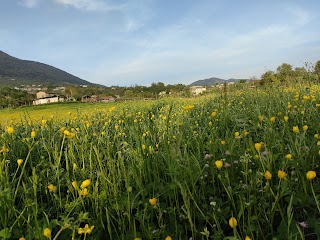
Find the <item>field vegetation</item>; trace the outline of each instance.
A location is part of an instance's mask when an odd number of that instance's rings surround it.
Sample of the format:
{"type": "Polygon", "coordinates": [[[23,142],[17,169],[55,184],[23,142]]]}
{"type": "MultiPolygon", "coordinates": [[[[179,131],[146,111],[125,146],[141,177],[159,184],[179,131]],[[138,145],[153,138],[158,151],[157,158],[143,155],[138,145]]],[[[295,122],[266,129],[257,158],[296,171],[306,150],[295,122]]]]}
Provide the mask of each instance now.
{"type": "Polygon", "coordinates": [[[2,123],[0,133],[0,238],[5,239],[162,239],[279,239],[320,239],[320,189],[319,180],[320,130],[319,124],[320,102],[320,85],[307,82],[289,85],[267,85],[253,89],[235,89],[197,98],[170,98],[147,102],[135,102],[89,105],[65,104],[25,109],[19,114],[17,109],[0,111],[2,123]],[[8,114],[16,114],[16,119],[10,121],[8,114]]]}

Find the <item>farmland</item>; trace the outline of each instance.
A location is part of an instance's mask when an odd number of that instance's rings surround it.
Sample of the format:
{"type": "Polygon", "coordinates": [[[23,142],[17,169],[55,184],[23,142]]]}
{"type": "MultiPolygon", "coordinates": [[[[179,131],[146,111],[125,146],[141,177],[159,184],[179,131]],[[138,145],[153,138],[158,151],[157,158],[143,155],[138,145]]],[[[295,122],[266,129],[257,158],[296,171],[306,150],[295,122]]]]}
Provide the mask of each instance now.
{"type": "Polygon", "coordinates": [[[167,239],[320,239],[320,190],[319,179],[320,129],[319,124],[320,102],[320,85],[310,84],[285,87],[263,87],[244,91],[235,89],[219,94],[195,98],[172,98],[146,102],[127,102],[107,104],[63,104],[0,110],[1,121],[0,156],[0,238],[8,239],[167,239]]]}

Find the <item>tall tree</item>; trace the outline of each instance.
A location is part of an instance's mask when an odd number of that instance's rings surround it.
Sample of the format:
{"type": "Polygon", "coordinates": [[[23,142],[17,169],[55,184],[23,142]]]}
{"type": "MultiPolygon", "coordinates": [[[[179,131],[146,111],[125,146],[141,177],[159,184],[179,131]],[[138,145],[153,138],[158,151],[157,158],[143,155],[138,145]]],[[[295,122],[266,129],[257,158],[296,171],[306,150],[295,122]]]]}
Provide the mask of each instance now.
{"type": "Polygon", "coordinates": [[[281,83],[282,82],[289,82],[293,75],[293,73],[292,66],[290,64],[284,63],[278,67],[277,70],[277,76],[281,83]]]}

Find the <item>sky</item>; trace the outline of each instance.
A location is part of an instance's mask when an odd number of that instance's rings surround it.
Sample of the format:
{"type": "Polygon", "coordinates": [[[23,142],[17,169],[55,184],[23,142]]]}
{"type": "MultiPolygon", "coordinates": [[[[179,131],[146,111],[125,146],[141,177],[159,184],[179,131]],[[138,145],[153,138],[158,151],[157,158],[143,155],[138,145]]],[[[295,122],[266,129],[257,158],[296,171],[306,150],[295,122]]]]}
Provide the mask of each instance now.
{"type": "Polygon", "coordinates": [[[277,67],[283,63],[288,63],[295,67],[302,67],[306,62],[314,63],[320,59],[320,0],[201,0],[197,1],[193,0],[0,0],[0,50],[20,59],[37,61],[51,65],[90,82],[110,86],[125,86],[142,85],[147,86],[155,82],[162,82],[166,84],[189,84],[197,80],[215,77],[226,79],[233,78],[247,79],[260,76],[268,70],[276,71],[277,67]]]}

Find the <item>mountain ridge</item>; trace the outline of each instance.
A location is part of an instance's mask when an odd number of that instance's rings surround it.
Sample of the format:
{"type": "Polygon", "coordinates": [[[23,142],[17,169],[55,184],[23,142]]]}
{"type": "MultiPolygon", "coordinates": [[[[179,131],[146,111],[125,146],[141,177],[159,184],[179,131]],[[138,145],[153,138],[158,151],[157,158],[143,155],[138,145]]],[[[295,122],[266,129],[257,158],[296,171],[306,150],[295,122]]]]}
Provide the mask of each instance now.
{"type": "Polygon", "coordinates": [[[35,61],[29,60],[23,60],[12,56],[0,50],[0,83],[6,85],[24,85],[22,84],[31,85],[37,84],[44,85],[98,85],[82,79],[56,67],[43,63],[35,61]]]}
{"type": "Polygon", "coordinates": [[[247,80],[245,79],[236,79],[232,78],[225,80],[227,79],[216,78],[218,77],[211,77],[213,78],[201,79],[203,80],[198,80],[188,85],[191,86],[211,86],[217,84],[222,84],[232,82],[239,82],[241,80],[247,80]]]}

